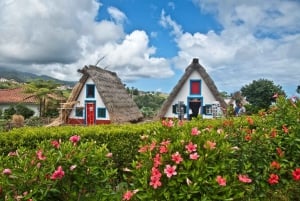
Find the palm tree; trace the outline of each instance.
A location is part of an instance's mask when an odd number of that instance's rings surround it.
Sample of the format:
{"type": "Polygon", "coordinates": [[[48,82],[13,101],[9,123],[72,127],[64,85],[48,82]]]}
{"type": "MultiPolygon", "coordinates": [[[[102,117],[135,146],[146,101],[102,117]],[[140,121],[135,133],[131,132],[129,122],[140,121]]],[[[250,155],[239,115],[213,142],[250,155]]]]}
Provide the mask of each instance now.
{"type": "Polygon", "coordinates": [[[39,105],[40,117],[42,117],[45,115],[47,108],[47,103],[54,99],[53,95],[56,96],[62,96],[62,95],[61,91],[57,90],[57,87],[60,85],[52,80],[48,80],[36,79],[31,81],[25,85],[25,93],[33,94],[26,98],[34,97],[38,99],[39,101],[39,105]]]}

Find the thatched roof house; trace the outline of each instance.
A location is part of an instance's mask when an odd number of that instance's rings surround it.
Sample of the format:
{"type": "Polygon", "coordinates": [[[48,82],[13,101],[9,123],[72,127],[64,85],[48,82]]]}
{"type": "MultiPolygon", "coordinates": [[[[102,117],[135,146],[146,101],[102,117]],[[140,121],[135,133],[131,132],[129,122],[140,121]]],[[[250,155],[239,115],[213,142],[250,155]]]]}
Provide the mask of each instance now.
{"type": "Polygon", "coordinates": [[[197,116],[199,114],[209,118],[210,117],[218,116],[222,108],[226,108],[226,104],[224,100],[220,94],[214,82],[208,74],[202,65],[200,65],[198,59],[194,58],[192,62],[186,69],[184,74],[176,85],[171,92],[158,113],[157,118],[181,118],[190,119],[197,116]]]}
{"type": "Polygon", "coordinates": [[[86,66],[77,72],[82,73],[82,77],[73,89],[68,101],[63,105],[60,118],[64,123],[71,124],[87,124],[85,125],[96,124],[121,123],[130,122],[139,122],[143,117],[137,106],[126,90],[116,73],[95,66],[91,66],[86,66]]]}

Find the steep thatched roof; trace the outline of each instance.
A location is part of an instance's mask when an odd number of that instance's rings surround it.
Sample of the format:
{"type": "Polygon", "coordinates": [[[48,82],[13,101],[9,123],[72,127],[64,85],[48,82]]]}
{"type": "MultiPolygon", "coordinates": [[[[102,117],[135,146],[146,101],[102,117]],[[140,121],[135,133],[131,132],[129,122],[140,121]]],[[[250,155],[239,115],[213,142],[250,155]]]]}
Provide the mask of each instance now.
{"type": "Polygon", "coordinates": [[[73,89],[71,94],[67,102],[73,103],[77,101],[78,97],[88,78],[90,77],[93,81],[97,90],[105,105],[109,114],[112,123],[137,122],[141,120],[143,116],[139,109],[133,100],[129,95],[124,86],[119,78],[116,73],[94,66],[86,66],[82,69],[77,71],[82,72],[82,77],[73,89]]]}
{"type": "Polygon", "coordinates": [[[173,89],[166,100],[163,104],[157,116],[157,118],[163,118],[167,112],[168,109],[171,105],[173,101],[176,96],[181,90],[184,84],[193,72],[195,71],[199,73],[203,80],[201,81],[205,82],[208,87],[212,93],[216,100],[220,102],[221,107],[226,108],[226,103],[220,94],[214,82],[211,78],[206,71],[203,66],[200,65],[198,59],[194,58],[192,62],[186,69],[184,74],[181,78],[177,84],[173,89]]]}

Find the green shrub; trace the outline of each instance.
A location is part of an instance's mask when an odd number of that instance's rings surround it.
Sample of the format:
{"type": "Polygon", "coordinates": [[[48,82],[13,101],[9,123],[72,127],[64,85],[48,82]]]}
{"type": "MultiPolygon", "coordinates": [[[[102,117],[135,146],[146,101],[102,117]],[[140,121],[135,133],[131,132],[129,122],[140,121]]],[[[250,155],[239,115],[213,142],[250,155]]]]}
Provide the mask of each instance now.
{"type": "Polygon", "coordinates": [[[266,113],[251,117],[247,116],[211,121],[212,125],[202,124],[197,119],[183,125],[168,120],[163,122],[164,128],[154,135],[144,136],[144,140],[136,151],[137,155],[130,172],[126,175],[132,183],[132,187],[124,195],[124,200],[170,200],[174,201],[183,200],[297,200],[300,192],[300,163],[299,159],[300,153],[300,102],[294,103],[281,97],[277,101],[277,105],[273,107],[266,113]]]}
{"type": "Polygon", "coordinates": [[[105,145],[98,145],[93,141],[79,142],[80,136],[73,136],[67,141],[57,139],[50,141],[44,141],[37,145],[36,149],[29,149],[25,147],[20,147],[7,155],[2,155],[0,159],[0,164],[2,173],[0,185],[1,190],[0,197],[4,200],[45,200],[49,201],[68,200],[97,200],[99,197],[102,200],[117,200],[119,195],[114,192],[113,188],[116,184],[117,170],[113,168],[115,167],[111,158],[111,154],[105,145]]]}

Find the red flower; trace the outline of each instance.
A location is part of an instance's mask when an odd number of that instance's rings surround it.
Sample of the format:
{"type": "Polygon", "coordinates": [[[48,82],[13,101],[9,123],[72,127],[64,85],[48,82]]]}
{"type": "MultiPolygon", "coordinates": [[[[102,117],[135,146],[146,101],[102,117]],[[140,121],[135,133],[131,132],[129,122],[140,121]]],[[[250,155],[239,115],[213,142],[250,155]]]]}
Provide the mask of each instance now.
{"type": "Polygon", "coordinates": [[[197,127],[193,127],[195,128],[192,128],[191,132],[192,133],[190,134],[195,136],[200,134],[200,132],[197,127]]]}
{"type": "Polygon", "coordinates": [[[271,131],[271,137],[275,138],[277,135],[277,131],[274,127],[271,131]]]}
{"type": "Polygon", "coordinates": [[[278,147],[277,149],[276,147],[277,154],[281,157],[285,156],[284,155],[284,151],[282,151],[282,149],[278,147]]]}
{"type": "Polygon", "coordinates": [[[59,141],[55,140],[54,140],[52,141],[51,142],[52,146],[56,148],[57,150],[60,146],[60,145],[59,141]]]}
{"type": "Polygon", "coordinates": [[[80,137],[81,136],[75,135],[73,136],[71,136],[69,140],[75,145],[75,143],[76,145],[78,141],[79,143],[80,137]]]}
{"type": "Polygon", "coordinates": [[[300,168],[296,168],[292,173],[293,177],[294,180],[299,181],[300,179],[300,168]]]}
{"type": "Polygon", "coordinates": [[[226,186],[226,179],[221,176],[217,176],[216,180],[220,186],[226,186]]]}
{"type": "Polygon", "coordinates": [[[250,117],[248,115],[247,120],[249,124],[249,125],[253,125],[254,124],[254,120],[250,117]]]}
{"type": "Polygon", "coordinates": [[[54,172],[50,178],[51,179],[53,180],[62,179],[65,173],[64,172],[61,166],[59,166],[54,172]]]}
{"type": "Polygon", "coordinates": [[[245,138],[246,141],[250,141],[251,139],[251,135],[246,135],[245,138]]]}
{"type": "Polygon", "coordinates": [[[192,142],[189,142],[189,144],[185,146],[186,150],[190,153],[196,151],[197,147],[197,144],[193,144],[192,142]]]}
{"type": "Polygon", "coordinates": [[[174,166],[166,165],[165,169],[164,170],[165,175],[166,174],[168,178],[170,178],[174,175],[177,175],[176,168],[176,166],[174,166]]]}
{"type": "Polygon", "coordinates": [[[171,158],[172,156],[172,161],[173,161],[177,164],[181,163],[183,160],[183,159],[179,153],[180,152],[177,152],[173,154],[172,154],[171,158]]]}
{"type": "Polygon", "coordinates": [[[240,175],[242,174],[238,175],[239,179],[239,181],[243,182],[244,183],[250,183],[253,181],[246,175],[240,175]]]}
{"type": "Polygon", "coordinates": [[[123,200],[130,200],[134,194],[132,191],[126,191],[123,195],[123,200]]]}
{"type": "Polygon", "coordinates": [[[275,174],[270,174],[269,179],[268,180],[269,184],[273,185],[279,183],[279,176],[275,174]]]}
{"type": "Polygon", "coordinates": [[[287,125],[282,125],[282,130],[285,131],[283,132],[287,134],[289,131],[289,129],[285,126],[287,125]]]}
{"type": "Polygon", "coordinates": [[[273,161],[270,166],[273,168],[278,169],[280,169],[280,165],[277,161],[273,161]]]}
{"type": "Polygon", "coordinates": [[[42,150],[38,150],[36,154],[39,161],[40,160],[44,160],[47,158],[43,155],[42,150]]]}

